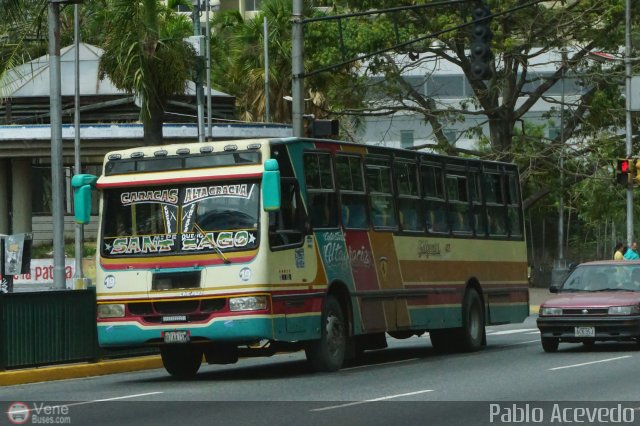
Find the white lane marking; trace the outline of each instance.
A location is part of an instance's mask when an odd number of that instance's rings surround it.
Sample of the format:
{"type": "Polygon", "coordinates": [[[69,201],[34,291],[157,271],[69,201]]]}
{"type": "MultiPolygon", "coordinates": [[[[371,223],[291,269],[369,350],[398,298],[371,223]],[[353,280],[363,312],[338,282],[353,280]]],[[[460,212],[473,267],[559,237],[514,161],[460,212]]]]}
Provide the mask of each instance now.
{"type": "Polygon", "coordinates": [[[519,345],[524,344],[537,343],[541,341],[539,339],[535,339],[537,340],[526,341],[514,343],[503,345],[501,346],[504,347],[519,345]]]}
{"type": "Polygon", "coordinates": [[[410,359],[395,361],[390,362],[373,364],[357,366],[344,368],[341,368],[340,371],[350,370],[357,369],[374,367],[381,366],[385,366],[395,364],[402,363],[419,360],[419,358],[414,358],[410,359]]]}
{"type": "MultiPolygon", "coordinates": [[[[157,392],[152,392],[140,394],[129,395],[118,397],[102,399],[96,400],[86,401],[74,403],[52,406],[53,408],[60,407],[66,407],[84,405],[102,402],[106,402],[110,401],[126,399],[158,394],[162,394],[164,392],[159,391],[157,392]]],[[[29,409],[24,411],[32,412],[36,409],[29,409]]]]}
{"type": "Polygon", "coordinates": [[[531,328],[527,328],[525,329],[521,329],[507,330],[492,332],[488,332],[485,334],[494,336],[497,335],[504,335],[520,333],[529,332],[536,330],[536,329],[531,328]]]}
{"type": "Polygon", "coordinates": [[[424,393],[432,392],[435,390],[422,390],[413,392],[406,393],[386,396],[362,401],[358,401],[354,402],[331,406],[320,408],[314,409],[309,410],[311,411],[322,411],[340,408],[352,406],[374,402],[386,400],[396,398],[414,395],[424,393]]]}
{"type": "Polygon", "coordinates": [[[627,356],[622,356],[618,357],[605,359],[596,361],[589,362],[570,365],[558,367],[550,368],[549,371],[551,371],[569,368],[584,366],[599,363],[608,362],[623,359],[630,358],[633,356],[629,355],[625,355],[627,356]]]}
{"type": "Polygon", "coordinates": [[[530,335],[536,334],[540,334],[540,330],[536,330],[536,331],[525,333],[526,334],[532,334],[530,335]]]}

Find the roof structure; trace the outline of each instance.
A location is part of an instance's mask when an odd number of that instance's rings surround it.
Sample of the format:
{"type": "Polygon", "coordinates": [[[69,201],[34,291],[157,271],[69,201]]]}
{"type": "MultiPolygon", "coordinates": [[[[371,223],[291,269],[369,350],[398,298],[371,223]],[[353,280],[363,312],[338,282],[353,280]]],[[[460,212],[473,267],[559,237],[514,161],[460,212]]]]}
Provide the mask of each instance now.
{"type": "MultiPolygon", "coordinates": [[[[9,70],[0,81],[0,98],[5,100],[0,105],[0,124],[49,124],[49,106],[50,84],[49,55],[45,55],[9,70]]],[[[85,43],[79,43],[79,81],[81,104],[81,122],[136,122],[139,118],[139,108],[133,95],[117,88],[108,77],[101,79],[98,72],[100,58],[104,52],[101,48],[85,43]]],[[[60,55],[61,77],[61,89],[63,108],[63,122],[73,121],[73,105],[75,93],[75,44],[62,48],[60,55]]],[[[165,116],[165,122],[196,122],[195,86],[191,81],[186,87],[185,94],[171,100],[165,116]]],[[[233,119],[235,100],[233,96],[212,89],[212,118],[233,119]]]]}

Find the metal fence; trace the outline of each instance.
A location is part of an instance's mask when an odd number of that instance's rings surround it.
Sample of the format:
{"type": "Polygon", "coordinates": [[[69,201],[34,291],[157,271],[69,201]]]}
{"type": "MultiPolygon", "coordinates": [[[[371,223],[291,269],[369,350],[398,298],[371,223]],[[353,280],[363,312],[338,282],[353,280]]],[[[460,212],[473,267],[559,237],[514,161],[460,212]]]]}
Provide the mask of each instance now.
{"type": "Polygon", "coordinates": [[[100,354],[97,343],[95,289],[71,290],[0,294],[0,370],[11,368],[35,366],[70,362],[99,360],[100,354]]]}

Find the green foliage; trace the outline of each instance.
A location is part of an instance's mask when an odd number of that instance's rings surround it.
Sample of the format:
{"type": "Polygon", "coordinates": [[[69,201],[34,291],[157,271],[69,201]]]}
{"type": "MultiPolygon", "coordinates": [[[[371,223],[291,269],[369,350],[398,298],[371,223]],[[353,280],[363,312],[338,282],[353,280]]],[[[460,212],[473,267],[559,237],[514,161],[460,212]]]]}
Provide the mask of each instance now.
{"type": "Polygon", "coordinates": [[[143,119],[151,121],[153,114],[162,114],[163,107],[170,96],[184,93],[187,82],[191,78],[195,60],[195,51],[184,39],[192,33],[190,24],[187,18],[164,6],[160,0],[107,0],[100,21],[105,23],[104,36],[102,47],[106,50],[100,61],[100,72],[104,75],[108,75],[116,87],[138,95],[142,100],[143,119]]]}

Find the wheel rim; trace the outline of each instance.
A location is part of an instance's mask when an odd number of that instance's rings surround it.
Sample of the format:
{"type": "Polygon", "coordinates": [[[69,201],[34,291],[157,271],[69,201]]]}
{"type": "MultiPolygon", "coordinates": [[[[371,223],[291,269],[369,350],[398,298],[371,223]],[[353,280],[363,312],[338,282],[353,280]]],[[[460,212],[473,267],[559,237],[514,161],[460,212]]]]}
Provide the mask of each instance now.
{"type": "Polygon", "coordinates": [[[341,321],[339,317],[332,313],[327,316],[326,331],[326,335],[327,347],[330,355],[333,357],[337,356],[342,349],[344,338],[344,329],[341,321]]]}
{"type": "Polygon", "coordinates": [[[472,339],[478,339],[480,331],[480,311],[477,304],[473,304],[470,310],[469,317],[469,322],[468,326],[469,334],[472,339]]]}

